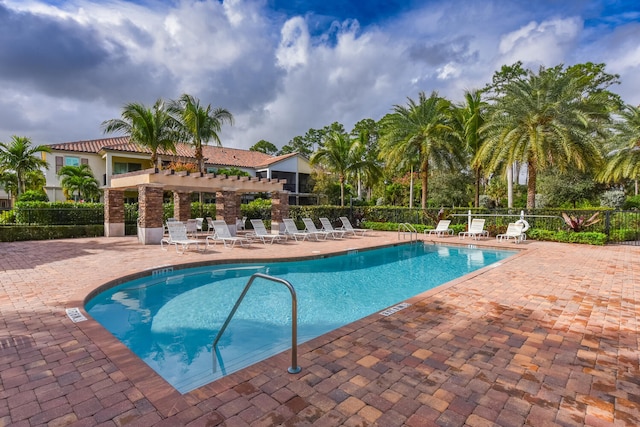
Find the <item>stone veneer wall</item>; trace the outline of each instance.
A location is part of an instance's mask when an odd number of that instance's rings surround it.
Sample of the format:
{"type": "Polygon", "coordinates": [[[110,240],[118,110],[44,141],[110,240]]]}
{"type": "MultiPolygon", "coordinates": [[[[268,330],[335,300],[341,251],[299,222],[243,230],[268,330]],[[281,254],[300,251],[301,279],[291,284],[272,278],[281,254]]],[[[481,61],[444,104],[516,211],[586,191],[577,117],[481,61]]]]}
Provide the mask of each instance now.
{"type": "Polygon", "coordinates": [[[120,190],[104,189],[104,233],[106,237],[121,237],[125,235],[125,223],[124,200],[124,191],[120,190]]]}
{"type": "Polygon", "coordinates": [[[191,218],[191,196],[189,192],[174,191],[174,217],[179,221],[185,222],[191,218]]]}
{"type": "Polygon", "coordinates": [[[163,227],[163,189],[161,186],[143,185],[138,186],[139,202],[139,214],[138,225],[143,228],[159,228],[163,227]]]}

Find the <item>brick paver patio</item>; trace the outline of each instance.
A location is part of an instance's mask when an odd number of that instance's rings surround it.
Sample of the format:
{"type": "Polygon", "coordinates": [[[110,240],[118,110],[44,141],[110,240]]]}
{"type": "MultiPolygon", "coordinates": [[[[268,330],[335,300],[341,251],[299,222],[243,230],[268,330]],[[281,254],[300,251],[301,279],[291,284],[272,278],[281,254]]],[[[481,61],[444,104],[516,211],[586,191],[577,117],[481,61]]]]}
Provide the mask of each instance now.
{"type": "MultiPolygon", "coordinates": [[[[639,316],[640,312],[640,247],[596,247],[527,241],[520,246],[488,239],[472,243],[522,249],[516,256],[409,300],[413,305],[388,317],[373,315],[300,346],[298,360],[303,372],[288,375],[289,351],[181,396],[93,320],[73,324],[64,309],[83,306],[85,296],[109,280],[162,266],[236,259],[277,259],[397,243],[397,234],[377,232],[374,236],[327,242],[305,242],[227,250],[220,246],[204,254],[191,251],[183,255],[137,244],[135,238],[104,238],[30,242],[0,243],[0,426],[124,426],[276,426],[362,426],[640,426],[639,316]]],[[[439,239],[453,244],[470,243],[454,237],[439,239]]]]}

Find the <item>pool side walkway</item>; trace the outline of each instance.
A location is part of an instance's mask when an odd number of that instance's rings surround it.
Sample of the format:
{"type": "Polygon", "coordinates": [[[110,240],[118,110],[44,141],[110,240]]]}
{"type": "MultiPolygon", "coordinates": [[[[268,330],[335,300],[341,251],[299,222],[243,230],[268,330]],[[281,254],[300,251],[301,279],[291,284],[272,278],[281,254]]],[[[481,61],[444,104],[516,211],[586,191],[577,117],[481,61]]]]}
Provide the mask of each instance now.
{"type": "Polygon", "coordinates": [[[162,251],[159,246],[141,246],[134,237],[0,243],[0,426],[394,426],[640,426],[640,247],[622,246],[599,247],[528,241],[520,245],[488,239],[477,241],[448,237],[429,241],[522,249],[517,255],[411,299],[411,306],[386,317],[378,313],[299,346],[300,374],[289,374],[290,352],[286,352],[181,396],[93,320],[73,323],[64,309],[80,307],[88,294],[108,281],[144,270],[188,263],[244,259],[284,259],[294,256],[316,256],[338,251],[399,243],[397,233],[375,232],[372,236],[334,241],[288,243],[227,249],[219,245],[206,253],[162,251]]]}

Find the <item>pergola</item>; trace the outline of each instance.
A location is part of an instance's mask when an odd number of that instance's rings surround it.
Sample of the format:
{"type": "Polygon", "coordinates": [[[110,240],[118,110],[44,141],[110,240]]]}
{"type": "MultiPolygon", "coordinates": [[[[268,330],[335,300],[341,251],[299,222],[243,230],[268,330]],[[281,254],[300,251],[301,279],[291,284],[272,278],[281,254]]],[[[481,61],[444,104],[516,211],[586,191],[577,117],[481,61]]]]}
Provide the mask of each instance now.
{"type": "Polygon", "coordinates": [[[272,198],[272,229],[278,230],[283,218],[288,217],[289,211],[288,191],[283,190],[286,180],[256,178],[197,173],[179,172],[168,170],[149,169],[141,171],[111,176],[111,187],[104,190],[105,208],[105,237],[119,237],[125,235],[124,194],[128,189],[138,191],[139,210],[138,221],[138,234],[140,242],[144,244],[159,244],[163,236],[163,191],[172,191],[174,196],[174,217],[180,221],[185,221],[191,217],[191,193],[196,192],[216,193],[216,219],[224,220],[229,224],[235,225],[235,220],[242,216],[240,209],[242,193],[270,193],[272,198]]]}

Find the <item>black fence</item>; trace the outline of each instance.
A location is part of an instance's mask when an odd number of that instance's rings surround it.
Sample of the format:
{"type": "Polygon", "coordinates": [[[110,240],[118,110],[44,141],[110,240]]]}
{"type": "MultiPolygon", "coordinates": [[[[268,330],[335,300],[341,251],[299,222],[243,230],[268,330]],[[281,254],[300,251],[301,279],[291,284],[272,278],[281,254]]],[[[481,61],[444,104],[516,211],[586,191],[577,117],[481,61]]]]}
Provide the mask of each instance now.
{"type": "MultiPolygon", "coordinates": [[[[470,218],[485,218],[485,228],[490,231],[505,228],[508,223],[524,218],[532,229],[539,229],[556,231],[569,229],[562,215],[565,214],[584,226],[582,230],[605,233],[610,243],[640,245],[640,211],[599,210],[517,209],[492,209],[446,208],[432,209],[371,206],[290,206],[290,217],[296,219],[310,217],[316,220],[320,217],[327,217],[334,221],[341,216],[348,216],[356,225],[363,221],[420,224],[428,226],[435,226],[439,219],[450,219],[453,224],[467,224],[470,218]],[[586,225],[589,220],[594,222],[590,225],[586,225]]],[[[92,208],[71,206],[63,208],[18,208],[12,211],[0,212],[0,223],[9,226],[13,224],[26,225],[104,225],[104,210],[98,207],[92,208]],[[9,214],[16,217],[10,219],[9,214]]],[[[134,236],[137,232],[137,205],[126,205],[125,210],[125,234],[134,236]]],[[[270,220],[270,209],[266,209],[242,212],[249,217],[270,220]]]]}

